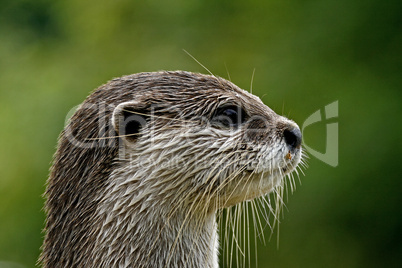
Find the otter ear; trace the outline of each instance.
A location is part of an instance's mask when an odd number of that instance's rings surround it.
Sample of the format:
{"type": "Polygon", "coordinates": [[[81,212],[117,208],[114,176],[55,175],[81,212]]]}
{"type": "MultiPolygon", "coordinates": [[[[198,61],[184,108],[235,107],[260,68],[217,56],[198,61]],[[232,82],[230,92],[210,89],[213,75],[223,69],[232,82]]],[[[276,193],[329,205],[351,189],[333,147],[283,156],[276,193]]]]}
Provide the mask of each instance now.
{"type": "Polygon", "coordinates": [[[135,142],[141,133],[141,129],[147,124],[146,118],[147,119],[149,111],[144,105],[137,101],[131,101],[119,104],[115,109],[112,116],[112,123],[117,134],[124,140],[131,142],[135,142]]]}

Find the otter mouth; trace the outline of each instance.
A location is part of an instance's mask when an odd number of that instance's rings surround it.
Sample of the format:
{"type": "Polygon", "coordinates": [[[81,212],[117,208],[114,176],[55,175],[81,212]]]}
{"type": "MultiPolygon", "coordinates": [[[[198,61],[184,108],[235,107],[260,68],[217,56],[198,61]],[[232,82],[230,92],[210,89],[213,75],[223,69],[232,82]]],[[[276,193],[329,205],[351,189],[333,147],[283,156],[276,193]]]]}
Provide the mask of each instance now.
{"type": "Polygon", "coordinates": [[[261,172],[269,174],[273,174],[279,172],[281,176],[285,176],[293,172],[297,167],[301,160],[301,153],[299,149],[295,152],[289,152],[278,158],[273,158],[263,165],[260,166],[256,165],[250,165],[245,168],[245,171],[249,173],[261,173],[261,172]]]}
{"type": "Polygon", "coordinates": [[[282,172],[286,173],[285,174],[289,171],[290,174],[291,170],[290,172],[288,167],[284,167],[283,169],[282,167],[282,172]]]}
{"type": "Polygon", "coordinates": [[[293,163],[289,165],[289,163],[284,166],[285,167],[280,167],[270,170],[263,171],[265,170],[259,171],[258,169],[258,172],[255,168],[251,167],[246,168],[245,171],[248,173],[262,173],[260,172],[269,173],[274,173],[280,171],[280,174],[281,172],[283,176],[287,175],[291,173],[296,169],[297,166],[298,165],[293,163]]]}
{"type": "MultiPolygon", "coordinates": [[[[289,161],[290,160],[286,159],[287,161],[284,161],[285,166],[281,168],[281,172],[282,171],[284,176],[289,174],[293,172],[296,168],[298,165],[300,161],[300,156],[298,160],[294,159],[289,161]]],[[[294,157],[298,156],[295,153],[294,157]]]]}

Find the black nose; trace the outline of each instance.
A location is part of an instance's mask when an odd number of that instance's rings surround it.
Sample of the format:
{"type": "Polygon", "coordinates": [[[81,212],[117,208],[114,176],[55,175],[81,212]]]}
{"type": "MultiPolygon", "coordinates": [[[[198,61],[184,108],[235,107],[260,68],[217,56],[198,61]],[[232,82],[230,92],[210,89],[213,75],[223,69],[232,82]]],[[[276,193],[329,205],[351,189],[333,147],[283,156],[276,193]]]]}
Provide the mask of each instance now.
{"type": "Polygon", "coordinates": [[[283,134],[285,139],[285,141],[292,149],[299,148],[301,144],[302,139],[302,135],[300,131],[297,127],[291,127],[289,128],[284,130],[283,134]]]}

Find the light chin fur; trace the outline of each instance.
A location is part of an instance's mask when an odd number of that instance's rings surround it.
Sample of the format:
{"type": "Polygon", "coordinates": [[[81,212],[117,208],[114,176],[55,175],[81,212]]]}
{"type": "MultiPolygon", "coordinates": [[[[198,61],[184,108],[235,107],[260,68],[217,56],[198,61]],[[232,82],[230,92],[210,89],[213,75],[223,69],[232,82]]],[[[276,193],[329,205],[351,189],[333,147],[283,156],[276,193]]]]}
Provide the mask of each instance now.
{"type": "Polygon", "coordinates": [[[230,207],[244,201],[248,201],[268,194],[275,190],[275,188],[283,184],[283,180],[285,180],[287,176],[293,172],[301,160],[301,152],[299,149],[294,155],[292,160],[285,161],[285,154],[277,154],[280,156],[278,162],[275,158],[268,161],[269,165],[262,165],[257,169],[244,171],[241,176],[228,186],[228,189],[225,189],[225,194],[221,198],[222,207],[230,207]]]}

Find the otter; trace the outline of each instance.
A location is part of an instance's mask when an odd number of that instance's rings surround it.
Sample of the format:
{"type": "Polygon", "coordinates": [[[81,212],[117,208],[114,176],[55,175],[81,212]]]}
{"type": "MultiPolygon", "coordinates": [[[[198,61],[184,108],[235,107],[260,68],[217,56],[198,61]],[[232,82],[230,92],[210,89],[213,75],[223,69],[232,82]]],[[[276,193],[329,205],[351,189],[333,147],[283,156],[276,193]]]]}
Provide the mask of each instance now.
{"type": "Polygon", "coordinates": [[[45,236],[39,263],[44,267],[218,267],[218,252],[219,246],[216,218],[217,211],[270,193],[283,186],[284,176],[291,176],[302,159],[301,133],[296,123],[275,113],[257,97],[220,77],[182,71],[162,71],[135,74],[113,79],[90,94],[73,115],[59,137],[58,144],[47,183],[45,208],[46,216],[45,236]]]}

